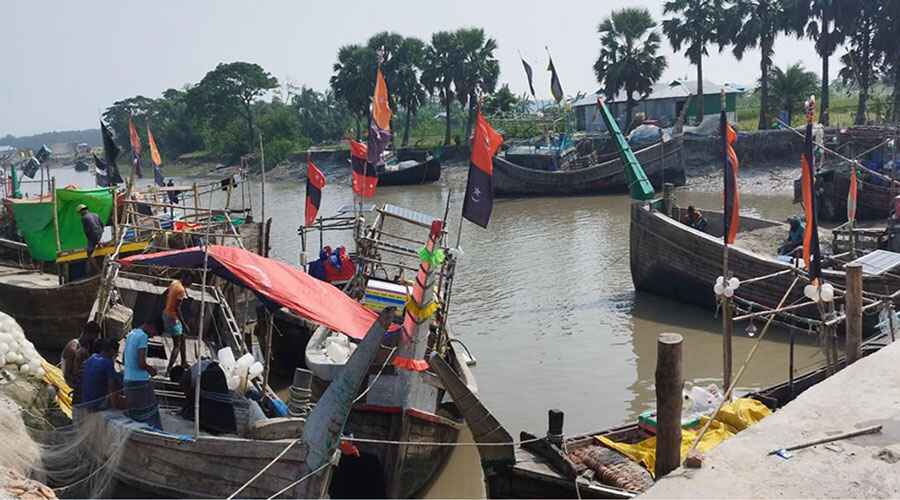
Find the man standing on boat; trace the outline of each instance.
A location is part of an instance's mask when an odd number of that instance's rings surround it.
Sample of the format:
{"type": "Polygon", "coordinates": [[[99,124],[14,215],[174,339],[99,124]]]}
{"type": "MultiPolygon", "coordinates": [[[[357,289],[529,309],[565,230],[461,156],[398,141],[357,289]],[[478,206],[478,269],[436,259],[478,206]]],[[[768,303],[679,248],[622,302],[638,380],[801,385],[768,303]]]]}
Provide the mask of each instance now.
{"type": "Polygon", "coordinates": [[[79,204],[77,210],[81,217],[81,221],[83,229],[87,242],[86,251],[87,261],[90,267],[99,272],[99,267],[94,261],[92,257],[93,252],[99,244],[103,234],[103,224],[97,214],[89,211],[87,206],[83,204],[79,204]]]}
{"type": "Polygon", "coordinates": [[[81,372],[82,364],[92,353],[94,345],[100,333],[100,328],[98,323],[94,321],[89,321],[85,325],[80,336],[76,339],[72,339],[65,347],[61,356],[61,366],[65,382],[73,389],[73,402],[78,403],[81,395],[80,386],[81,372]]]}
{"type": "Polygon", "coordinates": [[[137,421],[142,422],[162,430],[161,418],[151,379],[157,372],[155,368],[147,363],[147,351],[149,337],[157,335],[160,331],[161,321],[157,320],[147,320],[141,327],[133,329],[126,337],[123,359],[124,363],[123,380],[126,399],[126,415],[137,421]]]}
{"type": "Polygon", "coordinates": [[[173,338],[173,351],[169,358],[167,373],[171,371],[176,359],[180,358],[182,367],[187,368],[186,351],[184,337],[187,333],[181,307],[186,296],[186,291],[191,285],[193,278],[189,272],[183,271],[178,278],[170,283],[165,294],[165,306],[162,312],[163,328],[163,334],[173,338]]]}
{"type": "Polygon", "coordinates": [[[121,408],[122,401],[120,395],[121,379],[115,368],[113,359],[118,352],[119,344],[118,339],[106,338],[97,340],[98,352],[93,354],[83,365],[83,369],[81,393],[81,403],[88,411],[99,411],[111,408],[121,408]]]}

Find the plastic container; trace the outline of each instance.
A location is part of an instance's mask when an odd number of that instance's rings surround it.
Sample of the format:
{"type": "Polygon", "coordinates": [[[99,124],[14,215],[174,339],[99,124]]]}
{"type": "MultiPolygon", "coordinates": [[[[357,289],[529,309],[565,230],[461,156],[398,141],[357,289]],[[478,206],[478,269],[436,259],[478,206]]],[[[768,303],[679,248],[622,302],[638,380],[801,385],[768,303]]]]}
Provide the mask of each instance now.
{"type": "Polygon", "coordinates": [[[246,353],[237,360],[236,365],[238,371],[242,372],[247,370],[254,362],[254,358],[252,354],[246,353]]]}
{"type": "Polygon", "coordinates": [[[230,347],[224,347],[218,351],[217,356],[219,362],[224,371],[228,372],[233,369],[236,362],[234,355],[230,347]]]}
{"type": "Polygon", "coordinates": [[[251,379],[255,378],[263,372],[264,368],[260,362],[256,361],[248,369],[248,374],[251,379]]]}

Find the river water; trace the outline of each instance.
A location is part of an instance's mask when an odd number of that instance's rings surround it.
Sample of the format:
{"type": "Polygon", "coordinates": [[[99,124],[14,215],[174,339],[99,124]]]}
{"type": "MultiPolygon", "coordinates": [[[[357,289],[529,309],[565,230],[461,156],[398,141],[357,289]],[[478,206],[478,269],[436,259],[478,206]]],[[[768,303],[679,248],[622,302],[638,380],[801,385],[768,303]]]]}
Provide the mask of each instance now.
{"type": "MultiPolygon", "coordinates": [[[[564,410],[566,434],[593,432],[634,420],[640,412],[654,407],[654,378],[657,334],[674,331],[684,336],[683,369],[685,381],[698,384],[721,383],[721,323],[712,312],[633,290],[628,260],[629,200],[627,196],[497,199],[488,230],[464,222],[450,317],[451,328],[479,360],[474,370],[483,402],[514,437],[523,429],[538,434],[546,432],[547,408],[564,410]]],[[[442,180],[434,185],[379,188],[373,203],[388,202],[440,217],[450,196],[449,226],[455,243],[467,169],[461,165],[445,169],[442,180]]],[[[273,218],[271,243],[274,257],[296,264],[301,250],[297,229],[303,222],[304,183],[281,180],[266,185],[266,217],[273,218]]],[[[781,220],[798,210],[791,203],[789,176],[781,178],[761,171],[741,182],[743,212],[781,220]]],[[[788,379],[787,334],[776,330],[768,335],[741,382],[741,389],[749,390],[788,379]]],[[[458,451],[431,493],[435,496],[463,497],[484,495],[479,482],[458,480],[481,472],[474,447],[458,451]]],[[[721,207],[720,182],[699,180],[676,193],[680,203],[712,208],[721,207]]],[[[348,176],[331,174],[323,191],[320,215],[330,215],[353,200],[348,176]]],[[[820,363],[819,348],[811,341],[800,341],[796,349],[796,363],[799,368],[820,363]]],[[[735,371],[739,368],[755,340],[737,330],[734,342],[735,371]]],[[[74,182],[92,186],[86,175],[66,169],[56,169],[58,185],[74,182]]],[[[348,237],[327,233],[327,244],[350,244],[348,237]]],[[[259,183],[253,182],[255,215],[261,215],[259,183]]],[[[309,241],[314,253],[318,250],[317,236],[309,241]]]]}

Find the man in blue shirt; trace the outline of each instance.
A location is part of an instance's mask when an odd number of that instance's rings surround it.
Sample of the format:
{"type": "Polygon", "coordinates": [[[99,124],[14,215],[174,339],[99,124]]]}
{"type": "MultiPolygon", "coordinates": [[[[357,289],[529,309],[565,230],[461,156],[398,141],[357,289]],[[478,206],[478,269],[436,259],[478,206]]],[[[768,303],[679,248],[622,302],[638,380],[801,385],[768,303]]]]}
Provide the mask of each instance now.
{"type": "Polygon", "coordinates": [[[147,349],[149,337],[158,335],[161,330],[161,319],[157,317],[146,321],[141,327],[133,330],[126,336],[124,353],[123,357],[124,365],[123,375],[127,409],[126,413],[130,418],[147,424],[162,431],[162,425],[157,401],[150,378],[156,374],[156,369],[147,363],[147,349]]]}
{"type": "Polygon", "coordinates": [[[83,365],[81,392],[82,407],[92,411],[99,411],[112,407],[117,408],[121,407],[121,400],[119,390],[119,376],[115,369],[113,359],[118,351],[118,340],[112,339],[99,339],[99,352],[92,355],[83,365]]]}

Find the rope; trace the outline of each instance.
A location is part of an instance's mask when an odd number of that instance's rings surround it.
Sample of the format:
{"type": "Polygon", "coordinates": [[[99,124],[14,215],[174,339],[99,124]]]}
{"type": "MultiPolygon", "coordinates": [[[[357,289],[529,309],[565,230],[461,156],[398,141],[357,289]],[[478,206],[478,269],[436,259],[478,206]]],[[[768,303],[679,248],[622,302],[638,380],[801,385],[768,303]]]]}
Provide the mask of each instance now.
{"type": "Polygon", "coordinates": [[[257,479],[289,451],[294,445],[300,441],[300,439],[296,439],[288,444],[283,450],[256,474],[236,490],[229,496],[228,495],[227,500],[231,500],[239,493],[257,479]]]}
{"type": "Polygon", "coordinates": [[[267,500],[270,500],[279,496],[286,491],[301,483],[319,472],[332,464],[329,462],[327,462],[315,470],[304,476],[298,480],[290,484],[289,485],[268,498],[267,500]]]}
{"type": "Polygon", "coordinates": [[[402,445],[434,446],[439,447],[459,447],[476,446],[480,447],[485,446],[518,446],[542,440],[545,437],[538,437],[522,440],[514,440],[509,442],[491,443],[463,442],[452,443],[450,442],[416,442],[404,441],[382,440],[367,438],[358,438],[350,436],[341,437],[342,440],[352,442],[375,444],[402,445]]]}
{"type": "Polygon", "coordinates": [[[387,356],[384,362],[377,373],[376,373],[375,377],[362,393],[350,404],[355,404],[363,398],[375,384],[390,361],[394,353],[397,349],[397,347],[393,347],[390,352],[387,356]]]}

